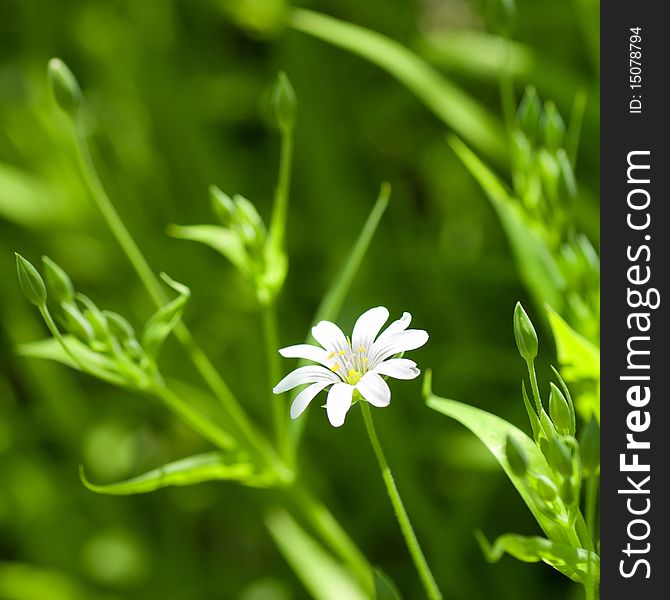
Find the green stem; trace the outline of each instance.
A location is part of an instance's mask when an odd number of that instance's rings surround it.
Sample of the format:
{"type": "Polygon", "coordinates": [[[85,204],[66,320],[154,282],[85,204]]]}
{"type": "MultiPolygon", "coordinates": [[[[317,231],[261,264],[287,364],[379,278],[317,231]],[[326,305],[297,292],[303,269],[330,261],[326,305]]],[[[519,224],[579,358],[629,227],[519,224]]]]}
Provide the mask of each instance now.
{"type": "Polygon", "coordinates": [[[595,542],[595,517],[596,511],[597,477],[591,473],[588,478],[586,489],[585,507],[586,513],[586,523],[589,536],[589,545],[587,549],[589,552],[587,566],[587,578],[585,587],[586,593],[586,600],[596,600],[596,590],[597,586],[593,572],[592,552],[595,552],[596,545],[595,542]]]}
{"type": "MultiPolygon", "coordinates": [[[[266,359],[268,371],[268,389],[271,390],[280,381],[280,367],[277,350],[279,346],[277,322],[275,305],[272,303],[262,308],[262,318],[266,349],[266,359]]],[[[276,395],[270,392],[276,442],[281,455],[285,456],[288,449],[288,417],[284,395],[276,395]]]]}
{"type": "Polygon", "coordinates": [[[150,391],[161,400],[178,416],[197,432],[223,450],[229,450],[235,447],[235,440],[204,415],[195,409],[174,392],[164,385],[158,385],[150,391]]]}
{"type": "MultiPolygon", "coordinates": [[[[126,255],[155,304],[160,307],[165,303],[167,297],[160,283],[114,207],[95,169],[85,136],[78,122],[72,121],[73,132],[76,143],[81,170],[92,197],[117,241],[126,255]]],[[[225,382],[202,349],[196,343],[187,327],[182,322],[175,327],[175,334],[186,350],[196,368],[223,405],[232,421],[247,441],[266,461],[276,472],[280,479],[290,481],[293,477],[289,470],[278,457],[270,445],[254,427],[225,382]]]]}
{"type": "Polygon", "coordinates": [[[428,597],[431,600],[441,600],[442,596],[428,565],[404,506],[377,435],[370,409],[366,401],[360,400],[360,404],[367,432],[381,470],[383,479],[401,530],[428,597]]]}
{"type": "Polygon", "coordinates": [[[531,387],[537,410],[540,416],[543,410],[539,390],[536,373],[533,360],[527,363],[527,365],[530,379],[531,383],[531,387]]]}
{"type": "Polygon", "coordinates": [[[269,235],[271,248],[277,252],[283,251],[288,207],[291,169],[293,154],[293,138],[292,131],[281,129],[281,140],[278,181],[275,193],[272,216],[269,235]]]}
{"type": "Polygon", "coordinates": [[[85,371],[85,369],[68,346],[65,341],[61,333],[53,319],[46,305],[38,307],[41,314],[50,332],[59,343],[65,352],[72,360],[76,369],[83,371],[85,371]]]}
{"type": "Polygon", "coordinates": [[[302,514],[321,537],[340,558],[350,565],[360,582],[371,592],[374,588],[371,566],[365,557],[351,539],[328,509],[316,498],[311,493],[297,484],[287,489],[290,497],[302,514]]]}

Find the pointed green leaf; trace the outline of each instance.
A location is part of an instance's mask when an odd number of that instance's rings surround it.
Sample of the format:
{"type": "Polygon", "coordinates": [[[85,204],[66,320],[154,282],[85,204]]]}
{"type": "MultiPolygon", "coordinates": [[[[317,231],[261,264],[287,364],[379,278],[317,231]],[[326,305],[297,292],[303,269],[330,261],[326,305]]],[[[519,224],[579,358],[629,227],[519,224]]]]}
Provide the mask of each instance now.
{"type": "MultiPolygon", "coordinates": [[[[513,484],[546,535],[554,541],[570,545],[571,537],[568,524],[568,508],[558,499],[557,504],[559,513],[566,522],[561,523],[545,514],[526,484],[525,479],[515,475],[507,460],[505,452],[508,436],[513,437],[518,446],[523,450],[528,462],[528,473],[553,479],[552,472],[545,458],[533,440],[512,424],[497,416],[469,405],[435,396],[427,389],[425,393],[428,406],[434,410],[454,419],[472,431],[487,447],[497,460],[513,484]]],[[[583,536],[584,524],[581,514],[577,520],[578,537],[583,536]]]]}
{"type": "Polygon", "coordinates": [[[498,562],[506,552],[507,553],[524,562],[545,562],[576,582],[585,583],[587,578],[588,558],[591,553],[592,566],[597,582],[599,579],[599,557],[594,553],[582,548],[576,549],[568,545],[557,543],[542,537],[529,537],[513,534],[506,534],[499,537],[491,545],[481,532],[476,532],[476,537],[485,556],[489,562],[498,562]]]}
{"type": "Polygon", "coordinates": [[[506,151],[501,124],[478,102],[446,78],[427,62],[394,40],[371,30],[305,9],[295,9],[291,12],[289,24],[296,29],[356,54],[387,71],[410,90],[443,122],[490,156],[499,159],[504,157],[506,151]]]}
{"type": "Polygon", "coordinates": [[[112,495],[131,495],[147,493],[169,486],[187,486],[214,480],[228,480],[237,481],[253,487],[264,487],[269,480],[258,473],[257,468],[249,461],[241,460],[239,456],[230,457],[221,452],[216,451],[196,455],[166,464],[141,475],[116,483],[105,485],[92,484],[85,476],[83,467],[80,467],[80,477],[84,485],[90,490],[99,494],[112,495]]]}
{"type": "Polygon", "coordinates": [[[253,266],[242,241],[235,232],[219,226],[210,225],[177,226],[173,225],[168,228],[168,233],[173,237],[202,243],[214,249],[225,257],[246,276],[253,274],[253,266]]]}
{"type": "Polygon", "coordinates": [[[361,589],[346,569],[338,562],[318,543],[283,509],[276,508],[267,514],[265,521],[269,531],[282,554],[312,597],[316,600],[365,600],[370,597],[361,589]]]}
{"type": "Polygon", "coordinates": [[[126,385],[126,380],[116,372],[117,366],[114,360],[92,350],[73,335],[63,335],[63,341],[80,364],[75,364],[59,342],[53,338],[18,345],[18,353],[23,356],[51,360],[78,370],[80,365],[84,366],[87,373],[116,385],[126,385]]]}
{"type": "Polygon", "coordinates": [[[190,289],[187,287],[173,280],[163,272],[160,277],[179,294],[176,298],[169,302],[159,309],[149,320],[146,324],[142,336],[142,345],[147,354],[155,358],[163,343],[179,321],[181,317],[185,306],[190,296],[190,289]]]}

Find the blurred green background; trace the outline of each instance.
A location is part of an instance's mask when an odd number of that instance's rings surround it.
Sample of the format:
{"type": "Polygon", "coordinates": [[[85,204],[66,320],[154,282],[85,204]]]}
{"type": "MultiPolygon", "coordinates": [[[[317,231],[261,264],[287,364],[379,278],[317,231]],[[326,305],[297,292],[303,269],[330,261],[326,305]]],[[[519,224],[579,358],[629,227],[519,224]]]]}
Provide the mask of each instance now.
{"type": "MultiPolygon", "coordinates": [[[[212,222],[206,188],[212,183],[250,199],[268,217],[278,161],[278,136],[271,123],[268,98],[277,70],[287,71],[299,100],[288,240],[291,269],[279,304],[282,346],[301,341],[322,295],[353,243],[383,179],[393,184],[392,200],[341,314],[345,330],[364,309],[383,303],[398,317],[406,309],[432,337],[414,357],[422,368],[433,368],[435,393],[477,405],[526,426],[519,388],[525,368],[515,349],[511,323],[514,304],[520,298],[540,325],[542,374],[555,358],[550,333],[523,288],[504,233],[487,199],[445,142],[446,127],[392,77],[359,58],[287,28],[266,40],[240,29],[215,0],[113,0],[0,0],[0,598],[10,600],[65,600],[82,598],[287,600],[308,597],[265,531],[261,515],[273,494],[216,482],[121,499],[90,494],[79,482],[77,467],[83,463],[93,481],[112,481],[209,447],[158,405],[56,365],[16,357],[15,344],[43,338],[47,332],[16,284],[14,250],[36,263],[46,253],[68,271],[80,291],[141,325],[154,309],[89,198],[80,180],[63,115],[57,111],[46,88],[46,62],[54,55],[65,59],[83,86],[94,158],[111,197],[154,268],[190,285],[194,295],[184,318],[255,419],[266,427],[270,421],[260,324],[253,291],[219,255],[200,245],[168,238],[165,225],[212,222]]],[[[419,536],[445,596],[458,599],[565,598],[580,592],[549,567],[523,564],[507,557],[494,566],[486,564],[472,534],[480,527],[490,538],[510,530],[532,536],[539,529],[485,448],[459,425],[425,408],[417,381],[394,386],[392,408],[375,412],[378,429],[419,536]]],[[[583,198],[575,217],[598,247],[598,76],[587,37],[589,1],[518,1],[515,35],[522,58],[517,75],[517,95],[531,82],[567,116],[577,89],[590,93],[576,174],[583,198]]],[[[421,588],[396,525],[357,410],[342,429],[334,430],[315,404],[300,457],[306,478],[371,560],[392,576],[407,599],[420,598],[421,588]]],[[[496,70],[471,40],[490,41],[499,24],[491,2],[476,0],[368,1],[330,0],[300,4],[386,34],[421,53],[494,113],[501,114],[496,70]]],[[[201,384],[172,340],[163,354],[162,369],[173,377],[201,384]]]]}

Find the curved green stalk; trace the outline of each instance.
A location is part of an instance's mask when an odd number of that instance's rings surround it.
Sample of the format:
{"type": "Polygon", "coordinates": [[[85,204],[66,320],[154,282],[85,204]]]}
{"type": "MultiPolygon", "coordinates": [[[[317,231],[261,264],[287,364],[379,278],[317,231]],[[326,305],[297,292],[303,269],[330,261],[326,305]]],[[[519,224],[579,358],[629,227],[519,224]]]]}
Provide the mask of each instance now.
{"type": "Polygon", "coordinates": [[[367,432],[381,470],[383,479],[401,530],[429,600],[442,600],[442,595],[431,572],[412,526],[396,485],[377,435],[370,409],[366,401],[359,401],[361,408],[367,432]]]}
{"type": "MultiPolygon", "coordinates": [[[[81,170],[92,197],[117,241],[126,255],[155,304],[160,307],[165,303],[167,297],[158,279],[154,273],[114,207],[98,175],[91,157],[86,139],[78,121],[73,120],[72,124],[81,170]]],[[[188,329],[182,322],[175,327],[175,334],[186,350],[191,360],[205,381],[220,400],[234,424],[252,447],[273,467],[279,478],[288,482],[294,476],[279,458],[274,450],[254,427],[223,379],[207,356],[197,344],[188,329]]]]}
{"type": "Polygon", "coordinates": [[[503,132],[499,122],[480,104],[448,80],[427,62],[397,42],[378,33],[310,10],[296,8],[289,13],[288,25],[295,29],[354,53],[377,65],[395,77],[420,99],[443,122],[489,156],[502,162],[506,160],[506,148],[503,132]]]}
{"type": "Polygon", "coordinates": [[[268,388],[270,392],[270,401],[272,405],[273,422],[275,431],[277,447],[279,448],[280,454],[285,456],[288,449],[288,426],[289,420],[284,394],[276,395],[270,390],[280,381],[280,371],[279,356],[277,351],[279,347],[276,308],[274,304],[262,307],[262,318],[266,349],[266,356],[268,379],[268,388]]]}

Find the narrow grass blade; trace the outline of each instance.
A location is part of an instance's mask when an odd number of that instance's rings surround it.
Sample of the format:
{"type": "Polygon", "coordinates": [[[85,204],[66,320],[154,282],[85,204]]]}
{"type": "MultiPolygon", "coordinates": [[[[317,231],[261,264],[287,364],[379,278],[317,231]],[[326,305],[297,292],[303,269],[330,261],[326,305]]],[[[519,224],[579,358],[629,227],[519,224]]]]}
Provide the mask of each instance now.
{"type": "MultiPolygon", "coordinates": [[[[335,320],[349,291],[360,266],[370,245],[375,232],[388,205],[391,192],[391,185],[385,182],[382,186],[374,205],[360,233],[339,274],[332,282],[325,294],[316,312],[313,323],[323,320],[335,320]]],[[[291,444],[294,451],[296,450],[306,423],[308,413],[304,413],[301,418],[290,423],[289,435],[291,444]]],[[[313,342],[312,335],[308,333],[307,342],[313,342]]],[[[291,395],[291,401],[295,398],[296,392],[291,395]]],[[[306,363],[301,361],[301,365],[306,363]]]]}
{"type": "Polygon", "coordinates": [[[489,157],[504,161],[506,147],[501,124],[486,111],[484,107],[444,77],[432,66],[414,53],[397,42],[371,30],[305,9],[293,9],[289,17],[289,25],[298,30],[354,53],[377,65],[395,77],[420,99],[429,109],[449,127],[461,135],[489,157]]]}
{"type": "Polygon", "coordinates": [[[316,600],[365,600],[370,598],[358,586],[351,575],[286,512],[282,509],[277,508],[268,513],[265,520],[266,525],[278,548],[312,597],[316,600]]]}

